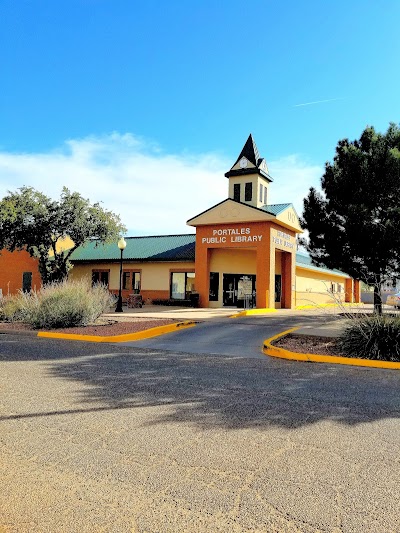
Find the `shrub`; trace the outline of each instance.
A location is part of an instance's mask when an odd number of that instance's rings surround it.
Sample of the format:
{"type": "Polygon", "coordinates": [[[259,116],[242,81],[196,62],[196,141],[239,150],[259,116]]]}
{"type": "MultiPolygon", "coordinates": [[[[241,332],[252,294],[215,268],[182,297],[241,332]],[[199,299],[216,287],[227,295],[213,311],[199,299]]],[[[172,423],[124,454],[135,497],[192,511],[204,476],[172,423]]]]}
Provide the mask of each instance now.
{"type": "Polygon", "coordinates": [[[386,361],[400,361],[400,318],[393,315],[374,315],[369,317],[365,316],[359,319],[355,318],[349,326],[344,331],[342,335],[338,340],[338,346],[340,350],[345,356],[386,361]]]}
{"type": "Polygon", "coordinates": [[[28,294],[21,293],[11,298],[3,307],[3,314],[10,320],[19,320],[27,322],[35,328],[58,328],[80,326],[84,326],[94,321],[113,304],[113,298],[104,285],[98,285],[91,287],[87,280],[78,280],[76,281],[65,281],[48,284],[39,291],[34,291],[28,294]]]}
{"type": "Polygon", "coordinates": [[[0,320],[8,322],[23,322],[27,320],[27,315],[29,314],[30,302],[30,295],[26,293],[21,292],[16,295],[10,296],[6,296],[0,299],[0,320]]]}

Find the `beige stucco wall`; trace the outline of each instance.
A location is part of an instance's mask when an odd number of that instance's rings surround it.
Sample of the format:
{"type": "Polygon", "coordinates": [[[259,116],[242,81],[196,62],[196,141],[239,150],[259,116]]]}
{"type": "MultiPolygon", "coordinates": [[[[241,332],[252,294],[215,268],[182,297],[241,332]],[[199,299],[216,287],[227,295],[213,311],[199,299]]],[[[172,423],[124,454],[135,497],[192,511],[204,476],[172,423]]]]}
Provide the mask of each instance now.
{"type": "Polygon", "coordinates": [[[210,272],[216,272],[236,274],[256,274],[256,251],[249,249],[242,249],[238,250],[232,249],[212,249],[210,253],[210,272]]]}
{"type": "MultiPolygon", "coordinates": [[[[296,279],[295,306],[312,304],[333,303],[338,300],[344,300],[345,292],[345,278],[340,276],[332,275],[296,267],[296,279]],[[335,283],[335,294],[330,293],[331,282],[335,283]],[[337,284],[340,284],[341,291],[337,293],[337,284]]],[[[222,307],[223,297],[223,273],[242,274],[256,274],[256,251],[251,249],[212,249],[210,256],[210,272],[220,272],[219,297],[218,302],[210,302],[210,307],[222,307]]],[[[124,270],[140,270],[142,274],[141,287],[143,291],[169,291],[171,271],[182,271],[193,272],[195,268],[194,262],[137,263],[124,262],[124,270]]],[[[93,269],[110,270],[109,285],[110,290],[119,290],[119,263],[99,263],[95,264],[75,265],[70,273],[70,279],[85,277],[90,284],[93,269]]],[[[276,252],[275,273],[280,274],[281,253],[276,252]]]]}
{"type": "MultiPolygon", "coordinates": [[[[181,271],[194,271],[194,262],[138,263],[123,262],[123,270],[141,270],[141,290],[160,290],[169,291],[170,277],[170,271],[174,270],[181,271]]],[[[85,277],[91,282],[92,270],[110,270],[109,285],[109,290],[118,290],[119,286],[119,263],[95,263],[86,265],[76,264],[70,272],[70,278],[75,279],[85,277]]]]}
{"type": "Polygon", "coordinates": [[[264,199],[264,188],[268,189],[267,190],[267,204],[269,198],[268,181],[264,179],[257,174],[251,174],[243,176],[231,176],[229,179],[229,198],[234,198],[234,184],[240,184],[241,188],[240,201],[249,205],[257,207],[261,207],[265,204],[264,199]],[[245,201],[245,183],[249,183],[252,182],[252,201],[245,201]],[[260,183],[263,187],[263,194],[261,202],[259,196],[259,187],[260,183]]]}
{"type": "Polygon", "coordinates": [[[337,301],[344,301],[345,295],[345,278],[331,274],[327,274],[320,272],[308,270],[296,266],[296,305],[306,305],[328,303],[333,303],[337,301]],[[331,283],[334,283],[334,293],[330,292],[331,287],[331,283]],[[338,292],[338,284],[340,288],[338,292]]]}

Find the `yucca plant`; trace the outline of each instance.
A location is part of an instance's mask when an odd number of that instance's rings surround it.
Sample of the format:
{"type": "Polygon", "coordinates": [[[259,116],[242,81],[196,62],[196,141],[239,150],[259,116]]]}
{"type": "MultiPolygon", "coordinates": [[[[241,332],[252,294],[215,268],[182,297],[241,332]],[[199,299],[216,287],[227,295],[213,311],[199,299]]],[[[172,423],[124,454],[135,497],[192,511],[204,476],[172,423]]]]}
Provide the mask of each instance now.
{"type": "Polygon", "coordinates": [[[375,315],[367,317],[365,316],[359,319],[355,318],[345,329],[342,335],[338,340],[338,346],[340,350],[345,356],[386,361],[400,361],[400,317],[392,315],[375,315]]]}

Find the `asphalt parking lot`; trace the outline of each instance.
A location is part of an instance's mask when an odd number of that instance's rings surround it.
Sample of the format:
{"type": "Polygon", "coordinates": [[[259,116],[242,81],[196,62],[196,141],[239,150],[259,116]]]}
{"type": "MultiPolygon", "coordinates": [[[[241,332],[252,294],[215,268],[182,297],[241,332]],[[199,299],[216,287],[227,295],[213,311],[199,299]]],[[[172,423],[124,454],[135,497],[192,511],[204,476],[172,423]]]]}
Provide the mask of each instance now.
{"type": "MultiPolygon", "coordinates": [[[[400,531],[400,498],[397,484],[400,477],[400,373],[396,371],[287,362],[244,353],[217,353],[194,353],[181,347],[191,345],[188,335],[197,328],[184,331],[185,341],[171,338],[169,349],[108,344],[98,345],[0,334],[1,450],[0,532],[220,532],[384,533],[400,531]]],[[[251,320],[244,336],[256,336],[251,320]]],[[[238,340],[244,326],[238,323],[238,340]]]]}

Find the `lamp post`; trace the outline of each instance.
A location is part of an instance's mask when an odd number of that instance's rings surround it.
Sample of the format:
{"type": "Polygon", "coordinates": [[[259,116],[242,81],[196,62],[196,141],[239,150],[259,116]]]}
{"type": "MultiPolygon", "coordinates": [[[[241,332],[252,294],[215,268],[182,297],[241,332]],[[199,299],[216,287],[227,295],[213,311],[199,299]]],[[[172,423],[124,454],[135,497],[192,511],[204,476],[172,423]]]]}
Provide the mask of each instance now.
{"type": "Polygon", "coordinates": [[[118,248],[119,248],[121,252],[120,261],[120,266],[119,287],[119,292],[117,304],[115,311],[116,312],[123,312],[122,305],[122,279],[123,257],[123,251],[126,247],[126,242],[123,237],[121,237],[118,242],[118,248]]]}

